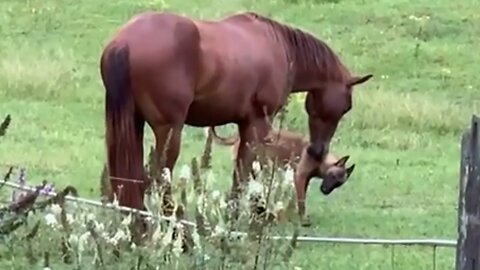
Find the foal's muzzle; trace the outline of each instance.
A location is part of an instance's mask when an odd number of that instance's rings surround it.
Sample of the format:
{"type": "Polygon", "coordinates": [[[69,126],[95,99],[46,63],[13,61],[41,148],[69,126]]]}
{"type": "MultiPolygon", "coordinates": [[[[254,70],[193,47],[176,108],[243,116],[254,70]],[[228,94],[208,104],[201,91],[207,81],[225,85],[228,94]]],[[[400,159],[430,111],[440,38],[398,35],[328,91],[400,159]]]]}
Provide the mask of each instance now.
{"type": "Polygon", "coordinates": [[[324,179],[320,187],[320,191],[325,195],[328,195],[343,184],[343,182],[337,181],[332,182],[324,179]]]}

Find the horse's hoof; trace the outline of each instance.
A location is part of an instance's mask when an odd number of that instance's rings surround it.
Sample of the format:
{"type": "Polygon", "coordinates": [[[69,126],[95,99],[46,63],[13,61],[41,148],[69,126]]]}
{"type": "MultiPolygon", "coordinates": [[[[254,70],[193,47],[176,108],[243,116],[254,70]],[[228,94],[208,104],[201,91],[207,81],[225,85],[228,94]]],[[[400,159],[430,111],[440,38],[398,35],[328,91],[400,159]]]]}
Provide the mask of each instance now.
{"type": "Polygon", "coordinates": [[[310,227],[312,225],[311,221],[309,217],[305,217],[301,219],[301,226],[304,227],[310,227]]]}

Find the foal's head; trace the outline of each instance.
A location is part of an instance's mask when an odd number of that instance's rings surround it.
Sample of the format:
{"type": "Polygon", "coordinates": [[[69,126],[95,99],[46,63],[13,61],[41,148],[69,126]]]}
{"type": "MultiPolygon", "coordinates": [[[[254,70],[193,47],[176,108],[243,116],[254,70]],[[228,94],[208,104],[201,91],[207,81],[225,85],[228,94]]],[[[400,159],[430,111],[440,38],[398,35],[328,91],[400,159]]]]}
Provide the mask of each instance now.
{"type": "Polygon", "coordinates": [[[319,190],[325,195],[329,195],[331,192],[340,187],[347,181],[355,168],[355,164],[354,164],[347,168],[346,163],[350,156],[344,156],[333,164],[329,166],[326,170],[322,175],[323,180],[319,190]]]}
{"type": "Polygon", "coordinates": [[[305,102],[305,108],[307,112],[310,135],[310,140],[311,144],[307,150],[308,154],[317,161],[322,162],[328,152],[331,139],[335,132],[339,122],[342,118],[352,107],[352,93],[355,85],[362,84],[374,76],[370,74],[360,77],[352,77],[345,82],[326,82],[321,88],[312,90],[308,92],[305,102]]]}

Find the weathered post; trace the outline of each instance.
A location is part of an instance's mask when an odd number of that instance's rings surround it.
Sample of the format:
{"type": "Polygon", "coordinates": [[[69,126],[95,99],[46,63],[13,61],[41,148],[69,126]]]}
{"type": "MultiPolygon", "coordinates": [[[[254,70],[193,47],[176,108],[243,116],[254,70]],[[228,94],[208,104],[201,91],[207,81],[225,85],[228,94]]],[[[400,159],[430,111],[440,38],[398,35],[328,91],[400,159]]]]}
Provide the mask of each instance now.
{"type": "Polygon", "coordinates": [[[473,115],[471,129],[464,134],[462,138],[461,152],[460,173],[459,197],[458,208],[458,232],[456,266],[456,270],[480,270],[480,145],[480,117],[473,115]]]}

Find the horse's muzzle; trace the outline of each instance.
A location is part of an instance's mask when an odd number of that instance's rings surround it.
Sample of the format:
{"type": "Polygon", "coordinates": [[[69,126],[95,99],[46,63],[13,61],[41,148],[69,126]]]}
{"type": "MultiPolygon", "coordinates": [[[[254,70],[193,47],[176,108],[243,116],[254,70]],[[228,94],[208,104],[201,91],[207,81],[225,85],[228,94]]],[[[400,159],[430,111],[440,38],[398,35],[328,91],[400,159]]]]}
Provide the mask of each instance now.
{"type": "Polygon", "coordinates": [[[308,146],[307,151],[308,155],[316,161],[321,162],[323,162],[323,160],[327,152],[326,151],[326,147],[321,143],[313,143],[308,146]]]}

